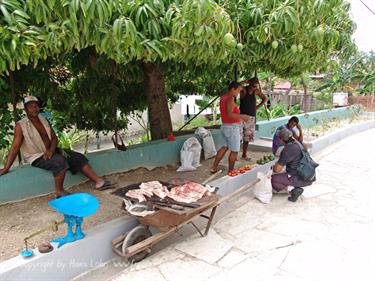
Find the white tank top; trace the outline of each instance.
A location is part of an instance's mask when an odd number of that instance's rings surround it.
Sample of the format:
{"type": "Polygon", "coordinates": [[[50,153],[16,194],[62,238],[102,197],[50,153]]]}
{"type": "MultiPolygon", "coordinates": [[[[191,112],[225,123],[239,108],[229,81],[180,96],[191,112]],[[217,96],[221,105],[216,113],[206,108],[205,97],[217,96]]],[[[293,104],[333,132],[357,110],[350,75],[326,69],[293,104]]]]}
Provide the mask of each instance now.
{"type": "MultiPolygon", "coordinates": [[[[21,127],[23,136],[24,138],[23,143],[21,147],[21,151],[25,161],[31,164],[35,160],[43,155],[46,150],[45,145],[39,133],[30,120],[26,117],[21,120],[17,122],[21,127]]],[[[38,116],[47,133],[49,138],[51,139],[51,128],[47,120],[40,115],[38,116]]]]}

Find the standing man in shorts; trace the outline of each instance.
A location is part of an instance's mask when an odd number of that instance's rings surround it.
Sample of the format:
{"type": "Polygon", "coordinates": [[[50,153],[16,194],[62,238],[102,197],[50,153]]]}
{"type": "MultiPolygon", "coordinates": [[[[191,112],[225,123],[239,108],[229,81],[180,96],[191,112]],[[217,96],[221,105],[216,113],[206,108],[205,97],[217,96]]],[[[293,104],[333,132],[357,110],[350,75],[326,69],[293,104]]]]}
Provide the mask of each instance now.
{"type": "Polygon", "coordinates": [[[228,92],[220,98],[220,110],[222,122],[221,129],[222,136],[225,142],[225,143],[218,151],[214,161],[211,169],[211,173],[214,173],[218,171],[218,166],[220,162],[225,155],[229,149],[230,153],[228,159],[228,173],[234,169],[235,162],[237,159],[238,152],[240,151],[240,144],[241,120],[246,121],[249,119],[249,116],[242,114],[240,114],[240,110],[235,102],[235,99],[238,95],[242,89],[242,87],[240,83],[234,81],[229,84],[228,88],[228,92]]]}
{"type": "Polygon", "coordinates": [[[247,151],[249,142],[253,142],[255,133],[256,125],[256,111],[262,106],[266,103],[267,99],[258,86],[259,85],[259,81],[257,77],[254,77],[250,79],[244,81],[240,84],[248,83],[249,85],[243,89],[240,94],[240,110],[241,114],[249,115],[248,121],[242,121],[243,129],[243,147],[242,158],[248,161],[251,159],[247,155],[247,151]],[[256,102],[256,97],[260,97],[261,101],[257,106],[256,102]]]}
{"type": "Polygon", "coordinates": [[[62,150],[57,147],[58,141],[55,133],[47,119],[40,115],[40,107],[39,100],[33,96],[29,96],[24,98],[23,102],[25,107],[26,117],[16,123],[13,143],[8,156],[7,162],[4,169],[0,169],[0,176],[7,174],[21,148],[25,161],[35,167],[51,171],[55,180],[55,197],[58,198],[68,194],[63,187],[66,171],[69,169],[72,173],[81,172],[87,177],[95,183],[95,188],[99,190],[103,190],[114,187],[114,184],[104,180],[96,174],[88,163],[88,159],[80,153],[69,150],[62,150]]]}

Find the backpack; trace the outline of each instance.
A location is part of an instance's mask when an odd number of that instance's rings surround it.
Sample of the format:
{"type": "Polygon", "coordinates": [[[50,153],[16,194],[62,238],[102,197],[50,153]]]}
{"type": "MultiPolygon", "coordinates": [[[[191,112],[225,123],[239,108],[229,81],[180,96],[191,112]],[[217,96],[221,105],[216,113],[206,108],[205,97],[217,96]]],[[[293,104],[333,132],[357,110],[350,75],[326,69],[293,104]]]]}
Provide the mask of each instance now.
{"type": "Polygon", "coordinates": [[[315,174],[315,170],[319,165],[319,164],[315,162],[305,148],[297,141],[296,141],[300,148],[301,148],[302,156],[298,168],[296,169],[298,177],[303,181],[306,182],[314,182],[316,179],[315,174]]]}

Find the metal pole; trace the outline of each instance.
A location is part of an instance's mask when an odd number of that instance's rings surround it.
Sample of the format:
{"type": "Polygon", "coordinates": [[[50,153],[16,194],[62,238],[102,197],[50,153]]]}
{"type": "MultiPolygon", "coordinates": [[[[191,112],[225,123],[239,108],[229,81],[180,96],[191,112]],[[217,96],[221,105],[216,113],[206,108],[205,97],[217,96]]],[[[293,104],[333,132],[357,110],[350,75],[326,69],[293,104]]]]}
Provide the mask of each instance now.
{"type": "Polygon", "coordinates": [[[216,97],[206,106],[202,109],[195,115],[190,119],[181,127],[177,130],[180,131],[185,127],[193,120],[199,115],[207,108],[215,101],[221,96],[218,96],[216,97]]]}

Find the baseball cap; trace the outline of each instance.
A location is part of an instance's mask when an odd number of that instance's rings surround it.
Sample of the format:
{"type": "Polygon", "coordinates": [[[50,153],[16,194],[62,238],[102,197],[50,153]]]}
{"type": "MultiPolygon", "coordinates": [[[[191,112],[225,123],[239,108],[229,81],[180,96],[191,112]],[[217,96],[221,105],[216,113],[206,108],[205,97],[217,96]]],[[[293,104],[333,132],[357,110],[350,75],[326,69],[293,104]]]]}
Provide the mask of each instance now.
{"type": "Polygon", "coordinates": [[[285,128],[282,128],[279,132],[279,137],[284,141],[288,141],[293,135],[291,131],[285,128]]]}
{"type": "Polygon", "coordinates": [[[24,106],[30,102],[37,102],[39,105],[39,102],[38,98],[37,98],[34,96],[27,96],[23,98],[23,102],[24,106]]]}

